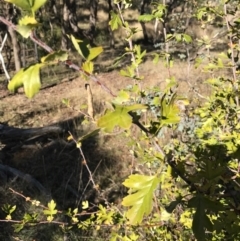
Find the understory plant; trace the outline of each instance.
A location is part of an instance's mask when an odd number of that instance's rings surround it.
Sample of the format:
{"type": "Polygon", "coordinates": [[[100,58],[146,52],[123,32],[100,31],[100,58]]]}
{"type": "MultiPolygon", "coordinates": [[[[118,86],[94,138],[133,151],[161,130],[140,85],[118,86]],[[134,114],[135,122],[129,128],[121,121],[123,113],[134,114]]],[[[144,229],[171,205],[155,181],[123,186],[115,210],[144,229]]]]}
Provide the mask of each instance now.
{"type": "MultiPolygon", "coordinates": [[[[25,196],[26,201],[38,206],[37,212],[24,214],[22,219],[14,223],[15,231],[19,232],[30,225],[45,224],[51,223],[60,226],[66,231],[74,227],[84,231],[94,230],[106,240],[122,240],[126,241],[143,240],[239,240],[239,218],[240,192],[239,167],[240,149],[239,66],[238,55],[240,50],[239,41],[239,2],[234,0],[220,1],[218,5],[201,1],[190,17],[198,20],[202,27],[213,24],[218,20],[226,30],[227,41],[223,52],[212,53],[216,39],[207,39],[207,35],[200,39],[194,39],[181,29],[168,33],[165,22],[168,18],[168,4],[164,1],[152,5],[152,12],[139,17],[139,21],[156,21],[163,24],[163,47],[153,52],[153,63],[161,61],[170,73],[163,86],[144,87],[145,77],[140,75],[142,63],[147,53],[140,45],[134,44],[133,36],[139,30],[133,27],[124,19],[124,11],[132,6],[132,1],[126,0],[114,1],[116,8],[111,13],[110,28],[114,31],[122,27],[126,34],[125,39],[127,46],[123,55],[118,57],[116,61],[126,58],[131,60],[129,64],[120,70],[120,74],[132,80],[132,84],[123,87],[116,96],[94,76],[94,66],[92,60],[103,51],[102,47],[91,47],[86,41],[77,39],[73,35],[69,36],[76,50],[84,60],[80,68],[71,63],[66,52],[52,50],[33,36],[33,30],[38,24],[34,13],[46,1],[7,0],[26,11],[29,11],[29,15],[20,20],[16,30],[25,37],[30,37],[50,53],[46,56],[41,58],[41,62],[19,71],[9,83],[9,90],[13,91],[23,85],[27,97],[33,97],[40,88],[39,69],[46,65],[64,63],[77,70],[88,79],[100,84],[112,97],[111,106],[96,120],[86,115],[87,119],[95,125],[95,129],[75,142],[81,153],[81,143],[87,138],[100,132],[107,133],[118,133],[120,128],[130,140],[131,154],[135,161],[135,172],[126,178],[122,183],[128,190],[120,205],[107,202],[98,206],[93,212],[88,200],[84,200],[78,207],[71,207],[67,210],[57,210],[56,203],[52,200],[46,205],[25,196]],[[176,46],[184,50],[185,61],[189,64],[193,64],[188,51],[193,43],[204,51],[194,59],[195,67],[209,73],[209,78],[204,81],[212,88],[209,97],[192,88],[194,99],[178,94],[178,79],[171,74],[172,65],[177,64],[170,46],[176,46]]],[[[6,214],[6,220],[14,222],[11,214],[18,208],[13,204],[7,204],[2,208],[6,214]]],[[[99,189],[88,169],[92,186],[97,190],[99,189]]]]}

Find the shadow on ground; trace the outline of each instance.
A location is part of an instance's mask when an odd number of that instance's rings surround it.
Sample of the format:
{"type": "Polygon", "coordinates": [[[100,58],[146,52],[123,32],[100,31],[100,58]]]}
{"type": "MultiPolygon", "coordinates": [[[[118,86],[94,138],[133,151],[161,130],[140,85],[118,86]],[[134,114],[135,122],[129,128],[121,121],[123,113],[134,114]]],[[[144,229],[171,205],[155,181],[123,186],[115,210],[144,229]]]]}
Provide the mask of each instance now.
{"type": "MultiPolygon", "coordinates": [[[[53,127],[57,128],[58,132],[54,131],[45,133],[40,131],[44,128],[35,128],[34,134],[20,138],[22,135],[15,135],[17,138],[8,139],[4,141],[4,136],[0,134],[3,145],[0,153],[1,157],[0,168],[0,196],[1,194],[0,204],[1,208],[6,203],[18,206],[12,216],[14,220],[21,220],[24,214],[29,212],[34,211],[33,206],[22,197],[11,191],[10,188],[15,191],[27,197],[38,200],[45,206],[52,198],[57,204],[57,210],[66,210],[70,207],[73,209],[77,207],[81,210],[81,202],[85,200],[89,201],[92,208],[101,203],[110,202],[118,202],[123,195],[124,190],[121,185],[122,179],[126,171],[122,160],[126,158],[127,153],[124,154],[123,148],[119,142],[114,150],[112,136],[104,136],[100,134],[85,140],[82,144],[83,157],[73,140],[68,141],[69,133],[71,133],[76,139],[89,132],[92,129],[83,128],[81,124],[83,119],[81,115],[74,118],[48,126],[49,130],[53,127]],[[90,180],[90,175],[86,167],[85,160],[89,168],[95,184],[99,186],[99,192],[94,188],[93,184],[90,180]],[[111,149],[107,148],[111,141],[111,149]]],[[[56,225],[51,224],[39,225],[25,229],[19,233],[14,233],[11,224],[0,222],[0,227],[1,231],[0,240],[15,240],[14,237],[18,237],[24,240],[65,240],[66,235],[72,238],[69,240],[86,240],[81,238],[82,234],[77,230],[64,233],[61,228],[56,225]]],[[[5,214],[1,209],[0,214],[0,219],[5,219],[5,214]]]]}

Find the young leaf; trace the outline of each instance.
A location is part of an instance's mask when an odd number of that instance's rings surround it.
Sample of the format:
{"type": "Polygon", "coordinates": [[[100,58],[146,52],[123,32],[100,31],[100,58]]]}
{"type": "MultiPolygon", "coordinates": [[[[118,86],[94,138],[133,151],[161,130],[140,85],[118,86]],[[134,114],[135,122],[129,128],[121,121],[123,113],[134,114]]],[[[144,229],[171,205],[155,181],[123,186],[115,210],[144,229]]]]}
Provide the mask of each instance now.
{"type": "Polygon", "coordinates": [[[34,11],[34,12],[40,8],[41,6],[45,4],[47,0],[6,0],[4,1],[9,2],[13,4],[14,4],[19,7],[23,10],[30,11],[28,12],[33,11],[34,11]]]}
{"type": "Polygon", "coordinates": [[[92,74],[93,70],[94,70],[94,66],[92,61],[87,61],[82,64],[82,69],[86,72],[90,74],[92,74]]]}
{"type": "Polygon", "coordinates": [[[107,132],[112,132],[115,126],[118,126],[124,129],[129,129],[131,125],[132,121],[132,117],[128,114],[128,112],[136,110],[146,109],[147,108],[145,105],[137,104],[136,105],[128,106],[116,105],[115,110],[113,111],[109,111],[103,116],[99,119],[97,123],[100,128],[105,128],[103,129],[107,132]]]}
{"type": "Polygon", "coordinates": [[[130,188],[130,192],[134,194],[130,194],[123,199],[122,204],[123,206],[130,207],[130,209],[128,210],[126,215],[132,225],[138,224],[142,221],[144,214],[146,215],[150,214],[153,205],[152,202],[153,197],[153,193],[157,186],[159,182],[159,178],[156,177],[158,176],[148,176],[136,174],[134,175],[130,175],[129,178],[124,181],[123,185],[129,188],[130,188]]]}
{"type": "Polygon", "coordinates": [[[80,55],[81,56],[85,59],[87,59],[87,56],[88,58],[90,52],[88,48],[86,43],[84,41],[76,39],[73,35],[70,35],[70,38],[75,48],[80,55]]]}
{"type": "Polygon", "coordinates": [[[44,66],[42,65],[44,64],[36,64],[31,66],[26,69],[21,69],[12,79],[9,83],[8,85],[8,89],[13,92],[15,92],[19,87],[24,86],[24,90],[26,95],[28,98],[32,98],[39,90],[41,86],[40,77],[40,67],[44,66]]]}
{"type": "Polygon", "coordinates": [[[57,212],[56,208],[55,210],[56,204],[52,199],[48,204],[48,209],[43,211],[44,214],[47,215],[52,216],[56,214],[57,212]]]}
{"type": "Polygon", "coordinates": [[[28,98],[32,98],[35,94],[39,92],[41,86],[40,77],[40,70],[41,64],[37,64],[35,65],[34,65],[29,68],[24,72],[24,76],[23,83],[25,93],[28,98]]]}
{"type": "Polygon", "coordinates": [[[117,104],[122,104],[124,102],[129,101],[130,96],[129,93],[123,90],[121,90],[118,95],[114,100],[114,103],[117,104]]]}
{"type": "Polygon", "coordinates": [[[87,61],[90,61],[97,57],[97,56],[103,52],[103,48],[101,47],[95,47],[93,48],[92,48],[89,50],[90,52],[88,56],[87,57],[87,61]]]}
{"type": "Polygon", "coordinates": [[[154,15],[148,14],[143,14],[145,15],[140,15],[138,18],[138,20],[144,22],[148,22],[154,19],[156,17],[154,15]]]}
{"type": "Polygon", "coordinates": [[[23,10],[25,10],[30,12],[31,10],[31,6],[29,2],[29,0],[4,0],[7,2],[14,4],[18,7],[22,9],[23,10]]]}
{"type": "Polygon", "coordinates": [[[32,9],[34,12],[37,10],[46,3],[47,0],[34,0],[29,2],[33,2],[32,9]]]}
{"type": "Polygon", "coordinates": [[[19,20],[19,25],[17,26],[17,30],[24,38],[28,38],[31,34],[33,29],[39,25],[38,23],[34,17],[26,16],[24,17],[23,18],[19,20]]]}
{"type": "Polygon", "coordinates": [[[119,26],[122,26],[122,22],[118,14],[115,14],[112,10],[111,13],[111,19],[109,23],[109,26],[110,24],[112,30],[114,31],[114,30],[118,29],[119,26]]]}
{"type": "Polygon", "coordinates": [[[179,117],[180,111],[178,107],[175,102],[175,94],[171,99],[171,100],[168,104],[165,98],[165,95],[162,99],[161,106],[161,113],[162,117],[161,122],[161,126],[171,124],[175,124],[179,123],[180,119],[180,115],[179,117]]]}
{"type": "Polygon", "coordinates": [[[82,204],[82,209],[86,209],[90,206],[89,205],[88,201],[83,201],[82,204]]]}
{"type": "Polygon", "coordinates": [[[43,63],[47,63],[45,62],[49,63],[61,61],[66,61],[68,59],[68,55],[66,51],[60,50],[58,51],[56,51],[49,54],[41,58],[41,62],[43,63]]]}

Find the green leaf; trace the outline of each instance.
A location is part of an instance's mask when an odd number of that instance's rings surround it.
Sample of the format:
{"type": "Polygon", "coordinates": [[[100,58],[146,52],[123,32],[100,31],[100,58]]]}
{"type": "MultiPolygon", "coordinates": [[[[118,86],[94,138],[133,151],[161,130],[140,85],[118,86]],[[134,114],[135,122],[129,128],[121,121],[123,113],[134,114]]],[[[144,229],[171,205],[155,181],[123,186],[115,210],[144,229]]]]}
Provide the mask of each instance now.
{"type": "Polygon", "coordinates": [[[12,225],[14,229],[14,232],[18,233],[19,232],[24,228],[24,223],[19,223],[21,224],[14,224],[12,225]]]}
{"type": "Polygon", "coordinates": [[[121,103],[125,102],[129,101],[130,96],[129,93],[123,90],[121,90],[118,95],[114,100],[114,103],[117,104],[123,104],[121,103]]]}
{"type": "Polygon", "coordinates": [[[82,141],[94,136],[98,134],[101,129],[99,128],[97,129],[96,129],[93,131],[92,131],[85,135],[80,137],[78,140],[78,142],[82,142],[82,141]]]}
{"type": "Polygon", "coordinates": [[[30,12],[31,10],[31,6],[29,2],[29,0],[4,0],[7,2],[14,4],[18,7],[22,9],[23,10],[25,10],[30,12]]]}
{"type": "Polygon", "coordinates": [[[70,38],[75,48],[80,55],[81,56],[85,59],[87,59],[89,55],[90,52],[88,48],[86,43],[84,41],[76,39],[73,35],[70,35],[70,38]]]}
{"type": "Polygon", "coordinates": [[[114,128],[114,127],[118,126],[124,129],[129,129],[131,125],[132,121],[132,117],[128,114],[128,112],[136,110],[146,109],[147,108],[145,105],[137,104],[136,105],[128,106],[116,105],[115,110],[113,111],[109,111],[103,116],[99,119],[97,123],[99,127],[104,129],[104,131],[108,132],[112,132],[114,128]]]}
{"type": "Polygon", "coordinates": [[[57,210],[55,210],[56,204],[52,199],[48,204],[48,209],[43,211],[44,214],[47,215],[51,216],[56,214],[57,212],[57,210]]]}
{"type": "Polygon", "coordinates": [[[119,28],[119,26],[122,26],[122,22],[119,15],[114,13],[114,11],[112,11],[110,12],[111,16],[111,20],[110,20],[109,24],[111,27],[111,28],[113,31],[119,28]]]}
{"type": "Polygon", "coordinates": [[[86,209],[90,206],[89,205],[88,201],[83,201],[82,204],[82,209],[86,209]]]}
{"type": "Polygon", "coordinates": [[[101,47],[93,47],[95,48],[91,48],[90,51],[89,55],[87,57],[87,61],[90,61],[97,57],[97,56],[103,52],[103,48],[101,47]]]}
{"type": "Polygon", "coordinates": [[[192,37],[190,35],[184,34],[183,35],[183,40],[187,43],[191,43],[192,41],[192,37]]]}
{"type": "Polygon", "coordinates": [[[35,12],[37,10],[43,5],[45,4],[47,0],[6,0],[4,1],[9,2],[13,4],[14,4],[19,7],[23,10],[30,11],[28,12],[32,11],[35,12]]]}
{"type": "Polygon", "coordinates": [[[90,74],[92,74],[94,69],[94,66],[92,61],[87,61],[82,64],[82,69],[86,72],[90,74]]]}
{"type": "Polygon", "coordinates": [[[143,14],[145,15],[140,15],[138,18],[138,20],[144,22],[148,22],[154,19],[156,17],[154,15],[148,14],[143,14]]]}
{"type": "Polygon", "coordinates": [[[19,20],[19,25],[17,25],[17,30],[24,38],[28,38],[31,34],[33,29],[37,27],[39,25],[35,18],[34,17],[27,16],[23,17],[23,18],[19,20]]]}
{"type": "Polygon", "coordinates": [[[212,231],[213,227],[213,226],[209,218],[206,214],[205,210],[207,205],[209,205],[209,203],[208,201],[206,206],[206,201],[204,197],[200,194],[196,196],[189,200],[189,207],[195,207],[196,209],[196,211],[193,217],[192,229],[197,240],[205,240],[205,230],[212,231]]]}
{"type": "Polygon", "coordinates": [[[60,61],[66,61],[68,59],[68,55],[66,51],[60,50],[59,51],[55,51],[41,58],[41,62],[44,63],[50,63],[55,62],[53,63],[60,61]]]}
{"type": "Polygon", "coordinates": [[[156,64],[159,62],[159,54],[155,53],[152,55],[154,56],[153,63],[156,64]]]}
{"type": "Polygon", "coordinates": [[[8,89],[13,92],[15,92],[19,87],[23,86],[24,88],[25,93],[28,98],[32,98],[36,93],[38,93],[41,86],[40,77],[40,67],[44,66],[42,65],[44,64],[35,64],[25,69],[21,69],[12,79],[9,83],[8,85],[8,89]]]}
{"type": "Polygon", "coordinates": [[[126,215],[132,225],[138,224],[142,221],[144,214],[147,215],[151,212],[153,205],[152,201],[153,197],[153,193],[157,186],[159,182],[159,178],[156,177],[158,176],[148,176],[136,174],[134,175],[130,175],[129,178],[124,181],[123,185],[129,188],[130,188],[130,193],[134,194],[130,194],[123,199],[122,204],[123,206],[130,207],[130,209],[128,210],[126,215]]]}
{"type": "Polygon", "coordinates": [[[169,103],[167,102],[166,97],[167,96],[163,96],[161,104],[161,115],[162,117],[161,122],[161,126],[172,124],[176,124],[179,123],[180,119],[180,115],[179,117],[180,112],[179,107],[176,105],[175,100],[176,95],[173,95],[169,103]]]}
{"type": "Polygon", "coordinates": [[[35,11],[37,10],[47,2],[47,0],[28,0],[29,2],[33,2],[32,10],[35,11]]]}

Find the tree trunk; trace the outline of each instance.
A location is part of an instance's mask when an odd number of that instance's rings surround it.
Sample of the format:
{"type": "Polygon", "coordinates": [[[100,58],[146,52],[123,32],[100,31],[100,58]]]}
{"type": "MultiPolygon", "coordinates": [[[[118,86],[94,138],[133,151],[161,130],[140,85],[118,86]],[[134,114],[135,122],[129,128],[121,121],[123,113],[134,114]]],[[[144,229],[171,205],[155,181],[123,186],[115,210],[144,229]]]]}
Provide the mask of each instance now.
{"type": "Polygon", "coordinates": [[[90,0],[90,28],[88,36],[89,35],[90,44],[93,44],[93,42],[96,30],[97,16],[98,4],[98,0],[90,0]]]}
{"type": "Polygon", "coordinates": [[[69,47],[69,40],[67,36],[69,34],[74,34],[75,37],[80,39],[84,38],[82,31],[79,29],[78,24],[78,20],[76,12],[77,7],[76,2],[75,0],[64,0],[63,9],[63,18],[61,26],[62,32],[62,48],[64,49],[68,49],[69,47]]]}
{"type": "MultiPolygon", "coordinates": [[[[140,23],[142,28],[144,39],[144,44],[148,44],[149,41],[146,28],[145,23],[141,21],[140,23]]],[[[145,6],[150,4],[151,0],[143,0],[141,1],[140,10],[140,15],[143,15],[145,12],[145,6]]]]}
{"type": "MultiPolygon", "coordinates": [[[[21,52],[20,46],[18,42],[16,33],[12,28],[8,28],[8,32],[11,38],[13,51],[14,55],[15,70],[18,71],[21,69],[21,56],[20,52],[21,52]]],[[[12,5],[10,4],[7,4],[6,7],[6,11],[5,11],[7,14],[6,19],[13,22],[15,25],[16,23],[17,16],[21,13],[12,5]]]]}
{"type": "Polygon", "coordinates": [[[11,28],[8,28],[8,31],[12,41],[13,52],[14,56],[15,70],[15,71],[19,71],[21,69],[21,65],[20,50],[21,52],[17,38],[16,32],[11,28]]]}
{"type": "MultiPolygon", "coordinates": [[[[109,40],[110,42],[110,47],[113,48],[115,47],[115,44],[114,35],[110,25],[108,25],[108,30],[110,38],[109,40]]],[[[111,12],[113,9],[112,4],[112,0],[108,0],[108,7],[109,5],[108,14],[108,20],[110,23],[111,17],[111,12]]]]}

